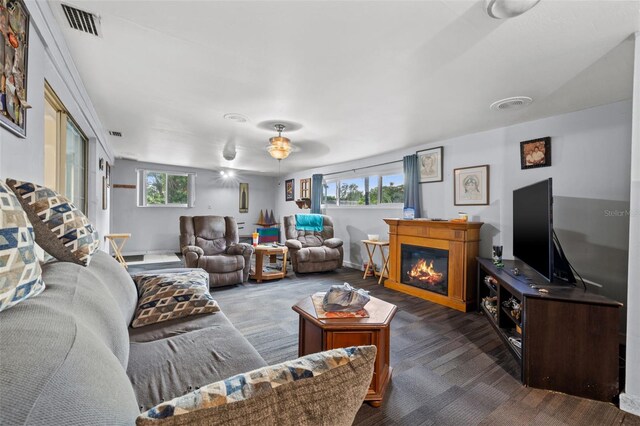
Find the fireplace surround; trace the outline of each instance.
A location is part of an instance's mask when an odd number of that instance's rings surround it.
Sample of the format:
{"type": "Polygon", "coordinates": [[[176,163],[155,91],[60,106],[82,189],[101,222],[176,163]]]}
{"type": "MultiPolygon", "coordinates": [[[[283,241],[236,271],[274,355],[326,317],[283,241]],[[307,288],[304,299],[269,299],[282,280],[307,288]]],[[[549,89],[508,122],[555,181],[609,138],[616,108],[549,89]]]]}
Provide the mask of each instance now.
{"type": "Polygon", "coordinates": [[[476,283],[479,234],[483,222],[455,222],[445,221],[384,219],[389,226],[389,276],[385,283],[386,287],[428,300],[464,312],[474,309],[476,301],[476,283]]]}

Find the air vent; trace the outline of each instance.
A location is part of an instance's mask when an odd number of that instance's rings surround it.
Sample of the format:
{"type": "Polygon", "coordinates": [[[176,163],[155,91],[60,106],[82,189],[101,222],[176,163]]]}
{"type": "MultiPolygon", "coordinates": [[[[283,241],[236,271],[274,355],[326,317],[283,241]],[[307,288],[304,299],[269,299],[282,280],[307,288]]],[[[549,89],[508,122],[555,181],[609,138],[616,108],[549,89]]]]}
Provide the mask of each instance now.
{"type": "Polygon", "coordinates": [[[533,102],[532,98],[524,96],[516,96],[496,101],[490,105],[490,109],[498,111],[519,109],[527,106],[533,102]]]}
{"type": "Polygon", "coordinates": [[[118,131],[109,131],[109,135],[116,137],[122,137],[122,132],[118,131]]]}
{"type": "Polygon", "coordinates": [[[90,34],[101,37],[99,25],[99,19],[97,15],[63,4],[62,7],[68,22],[71,28],[90,34]]]}

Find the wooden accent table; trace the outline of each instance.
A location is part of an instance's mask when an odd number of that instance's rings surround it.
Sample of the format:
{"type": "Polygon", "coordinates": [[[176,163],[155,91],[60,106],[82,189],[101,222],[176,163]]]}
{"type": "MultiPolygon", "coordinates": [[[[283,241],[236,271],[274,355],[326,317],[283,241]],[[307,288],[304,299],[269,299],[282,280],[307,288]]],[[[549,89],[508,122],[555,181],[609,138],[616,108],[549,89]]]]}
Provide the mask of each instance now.
{"type": "Polygon", "coordinates": [[[264,280],[280,279],[286,277],[286,269],[288,249],[286,246],[281,246],[275,247],[264,245],[257,245],[255,248],[255,269],[251,272],[249,277],[260,283],[264,280]],[[264,260],[264,256],[274,257],[279,254],[283,254],[283,262],[282,271],[274,271],[266,272],[263,270],[264,260]]]}
{"type": "Polygon", "coordinates": [[[360,240],[365,246],[369,259],[369,261],[363,275],[363,279],[366,278],[370,267],[373,267],[373,274],[375,278],[376,273],[375,269],[372,265],[374,264],[373,257],[375,253],[377,247],[378,247],[382,258],[383,263],[383,267],[379,274],[378,284],[381,284],[386,269],[388,277],[389,269],[389,255],[385,256],[384,249],[382,248],[390,246],[388,241],[368,240],[360,240]]]}
{"type": "Polygon", "coordinates": [[[311,297],[306,297],[291,308],[299,314],[299,356],[306,355],[336,348],[365,345],[375,345],[377,349],[373,378],[365,399],[372,407],[379,407],[382,402],[386,388],[391,378],[392,370],[389,364],[390,356],[390,324],[397,310],[396,306],[379,299],[372,297],[365,307],[370,316],[369,318],[344,318],[318,319],[311,297]]]}
{"type": "Polygon", "coordinates": [[[103,237],[109,242],[114,251],[114,255],[116,259],[123,267],[127,269],[128,267],[127,263],[122,255],[122,250],[127,240],[131,237],[131,233],[122,233],[118,234],[114,233],[115,234],[107,234],[103,237]],[[120,244],[115,241],[122,240],[120,244]]]}

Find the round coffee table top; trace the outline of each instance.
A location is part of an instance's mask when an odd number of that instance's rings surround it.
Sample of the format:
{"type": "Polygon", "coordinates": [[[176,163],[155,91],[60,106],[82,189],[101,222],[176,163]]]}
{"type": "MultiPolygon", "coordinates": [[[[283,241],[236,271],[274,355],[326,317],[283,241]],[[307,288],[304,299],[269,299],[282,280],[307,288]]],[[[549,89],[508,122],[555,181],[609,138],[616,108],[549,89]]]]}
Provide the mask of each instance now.
{"type": "Polygon", "coordinates": [[[347,328],[369,328],[373,326],[388,326],[393,318],[397,310],[397,306],[372,296],[364,308],[370,316],[367,318],[334,318],[318,319],[316,312],[311,296],[309,296],[295,304],[292,309],[297,312],[306,319],[314,323],[318,326],[324,329],[347,328]]]}

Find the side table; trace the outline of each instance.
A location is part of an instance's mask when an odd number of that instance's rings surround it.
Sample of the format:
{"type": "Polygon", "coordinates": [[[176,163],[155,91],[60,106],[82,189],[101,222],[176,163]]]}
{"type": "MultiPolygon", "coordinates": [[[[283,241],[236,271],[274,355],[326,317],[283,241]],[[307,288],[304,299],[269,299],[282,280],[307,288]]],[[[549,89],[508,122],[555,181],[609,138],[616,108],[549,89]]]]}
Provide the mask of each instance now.
{"type": "Polygon", "coordinates": [[[319,319],[310,295],[291,308],[299,314],[299,356],[337,348],[365,345],[375,345],[377,349],[373,378],[365,399],[372,407],[379,407],[382,403],[387,386],[391,378],[392,370],[389,364],[390,360],[390,324],[397,310],[396,306],[382,300],[372,297],[365,307],[370,318],[341,318],[319,319]]]}
{"type": "Polygon", "coordinates": [[[264,245],[257,245],[255,248],[255,269],[251,272],[249,277],[260,283],[264,280],[280,279],[286,277],[286,269],[288,249],[286,246],[278,246],[276,247],[264,245]],[[278,254],[283,254],[283,262],[282,271],[272,271],[266,272],[263,270],[264,264],[264,257],[267,256],[274,257],[278,254]]]}
{"type": "Polygon", "coordinates": [[[113,249],[116,260],[126,269],[128,268],[127,263],[122,255],[122,250],[127,240],[131,237],[131,233],[121,233],[117,234],[116,233],[112,234],[107,234],[103,237],[108,241],[113,249]],[[122,240],[118,245],[117,240],[122,240]]]}
{"type": "MultiPolygon", "coordinates": [[[[378,247],[383,261],[383,267],[379,274],[378,284],[380,284],[384,276],[385,270],[389,275],[389,259],[388,252],[386,256],[383,248],[389,246],[389,242],[387,241],[362,240],[361,242],[364,244],[368,254],[369,260],[366,268],[364,272],[363,279],[366,278],[370,267],[374,264],[373,257],[378,247]]],[[[376,273],[374,267],[374,278],[376,273]]]]}

